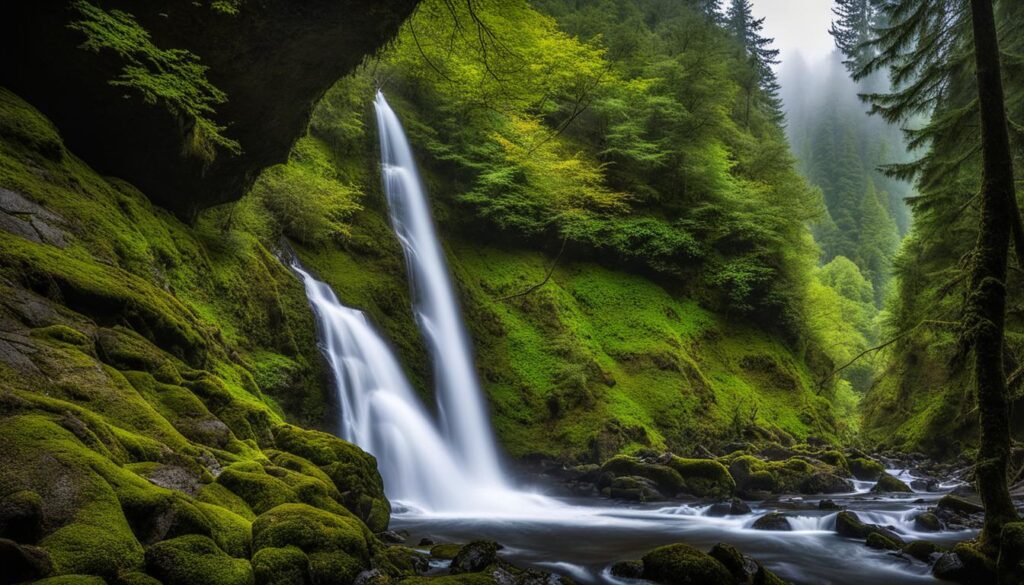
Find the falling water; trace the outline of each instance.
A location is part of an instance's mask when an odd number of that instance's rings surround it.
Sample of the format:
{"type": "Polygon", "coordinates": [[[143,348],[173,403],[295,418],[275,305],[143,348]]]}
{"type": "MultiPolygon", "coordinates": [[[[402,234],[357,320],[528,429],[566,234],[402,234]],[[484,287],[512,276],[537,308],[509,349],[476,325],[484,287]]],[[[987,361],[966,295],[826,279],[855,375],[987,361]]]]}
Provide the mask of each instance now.
{"type": "Polygon", "coordinates": [[[375,102],[381,149],[383,182],[392,224],[404,252],[413,295],[416,320],[428,346],[434,366],[435,387],[442,427],[451,445],[475,480],[497,486],[506,484],[498,464],[497,452],[472,361],[472,353],[443,254],[436,235],[426,195],[413,158],[411,149],[400,122],[382,94],[378,91],[375,102]]]}

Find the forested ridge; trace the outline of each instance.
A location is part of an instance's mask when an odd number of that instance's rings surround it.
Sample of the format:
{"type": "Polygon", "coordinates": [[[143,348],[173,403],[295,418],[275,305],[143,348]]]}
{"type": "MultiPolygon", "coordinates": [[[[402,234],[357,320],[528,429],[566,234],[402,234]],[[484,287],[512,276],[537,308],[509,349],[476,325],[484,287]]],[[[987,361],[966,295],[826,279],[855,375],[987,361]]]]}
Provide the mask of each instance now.
{"type": "Polygon", "coordinates": [[[673,585],[685,574],[702,584],[854,582],[855,568],[830,566],[828,552],[862,555],[871,579],[939,578],[962,583],[1021,583],[1024,576],[1020,499],[1024,482],[1021,270],[1024,247],[1019,198],[1024,110],[1024,6],[1012,0],[837,0],[831,3],[833,52],[818,60],[780,53],[755,0],[427,0],[366,5],[356,0],[291,3],[241,0],[139,6],[116,0],[74,0],[51,12],[11,8],[0,88],[0,558],[11,570],[0,583],[314,583],[613,583],[629,577],[673,585]],[[435,324],[416,311],[426,288],[412,276],[419,251],[402,231],[388,173],[420,173],[460,323],[471,361],[500,457],[493,524],[476,508],[450,511],[392,498],[384,458],[401,456],[416,427],[374,429],[390,447],[374,451],[343,427],[378,408],[423,410],[424,421],[450,431],[455,415],[443,406],[435,324]],[[347,396],[391,356],[418,404],[383,403],[386,388],[371,388],[365,411],[354,412],[347,396]],[[413,169],[389,165],[381,103],[393,110],[413,149],[413,169]],[[328,329],[352,317],[380,336],[372,361],[358,362],[358,335],[328,329]],[[357,317],[318,305],[300,267],[357,317]],[[559,503],[521,498],[520,484],[535,481],[559,503]],[[607,543],[572,545],[581,532],[608,528],[607,543]],[[587,510],[597,504],[632,511],[620,534],[617,512],[587,510]],[[51,48],[31,39],[44,30],[55,35],[51,48]],[[672,522],[705,522],[691,535],[672,522]],[[505,518],[502,499],[524,508],[505,518]]]}

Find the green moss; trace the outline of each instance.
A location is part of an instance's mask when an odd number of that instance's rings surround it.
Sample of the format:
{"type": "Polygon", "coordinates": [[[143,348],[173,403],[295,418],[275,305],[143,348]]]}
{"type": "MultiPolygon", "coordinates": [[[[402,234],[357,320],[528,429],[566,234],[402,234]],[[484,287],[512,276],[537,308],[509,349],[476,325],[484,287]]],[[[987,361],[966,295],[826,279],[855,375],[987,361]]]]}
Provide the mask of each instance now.
{"type": "Polygon", "coordinates": [[[604,463],[600,471],[611,473],[617,476],[637,476],[649,479],[657,484],[660,491],[670,497],[685,491],[685,484],[678,471],[669,466],[663,465],[646,463],[636,458],[627,456],[617,456],[604,463]]]}
{"type": "Polygon", "coordinates": [[[911,493],[912,489],[907,484],[895,477],[884,472],[879,478],[876,484],[872,489],[873,492],[884,492],[907,493],[911,493]]]}
{"type": "Polygon", "coordinates": [[[261,514],[281,504],[298,501],[298,497],[292,489],[283,481],[266,473],[261,465],[251,462],[242,462],[230,465],[221,472],[216,481],[242,499],[251,510],[257,514],[261,514]]]}
{"type": "Polygon", "coordinates": [[[212,483],[203,486],[200,490],[197,496],[198,501],[214,505],[227,510],[242,518],[251,522],[255,520],[256,516],[247,503],[228,488],[220,483],[212,483]]]}
{"type": "Polygon", "coordinates": [[[685,459],[673,456],[668,462],[668,466],[677,471],[685,483],[683,491],[698,497],[724,498],[731,496],[737,485],[726,467],[719,462],[711,459],[685,459]]]}
{"type": "Polygon", "coordinates": [[[997,560],[997,569],[1001,583],[1016,583],[1024,582],[1024,521],[1004,524],[1000,539],[1000,548],[997,560]]]}
{"type": "Polygon", "coordinates": [[[207,583],[211,585],[248,585],[254,583],[253,571],[248,560],[231,558],[207,537],[196,535],[188,535],[161,542],[149,547],[145,552],[146,571],[165,585],[192,585],[196,583],[207,583]]]}
{"type": "Polygon", "coordinates": [[[260,515],[253,524],[253,548],[257,551],[267,548],[298,547],[308,556],[314,581],[322,583],[350,583],[360,571],[369,564],[373,536],[362,522],[354,516],[334,514],[303,504],[284,504],[260,515]]]}
{"type": "Polygon", "coordinates": [[[216,505],[199,502],[196,506],[206,518],[211,527],[211,537],[220,548],[230,555],[237,558],[248,558],[251,547],[251,521],[231,511],[216,505]]]}
{"type": "Polygon", "coordinates": [[[882,550],[901,550],[901,544],[878,532],[872,532],[867,536],[866,543],[869,547],[882,550]]]}
{"type": "Polygon", "coordinates": [[[642,558],[644,569],[642,578],[669,585],[686,582],[716,584],[733,583],[733,577],[723,565],[709,555],[685,544],[674,544],[655,549],[642,558]]]}
{"type": "Polygon", "coordinates": [[[252,557],[252,564],[256,585],[304,585],[312,583],[310,571],[310,563],[305,553],[294,547],[276,548],[268,547],[260,550],[252,557]]]}
{"type": "Polygon", "coordinates": [[[86,335],[79,331],[68,326],[58,324],[32,330],[32,335],[42,338],[56,341],[82,347],[86,347],[91,345],[91,341],[86,335]]]}
{"type": "Polygon", "coordinates": [[[66,574],[47,578],[40,580],[34,582],[38,585],[106,585],[106,581],[102,578],[94,575],[74,574],[66,574]]]}
{"type": "Polygon", "coordinates": [[[871,459],[858,457],[849,460],[849,468],[854,477],[860,480],[869,481],[877,481],[881,476],[885,474],[885,469],[883,465],[871,459]]]}
{"type": "Polygon", "coordinates": [[[442,560],[449,560],[454,559],[457,554],[461,550],[463,545],[453,543],[435,544],[430,550],[430,556],[442,560]]]}

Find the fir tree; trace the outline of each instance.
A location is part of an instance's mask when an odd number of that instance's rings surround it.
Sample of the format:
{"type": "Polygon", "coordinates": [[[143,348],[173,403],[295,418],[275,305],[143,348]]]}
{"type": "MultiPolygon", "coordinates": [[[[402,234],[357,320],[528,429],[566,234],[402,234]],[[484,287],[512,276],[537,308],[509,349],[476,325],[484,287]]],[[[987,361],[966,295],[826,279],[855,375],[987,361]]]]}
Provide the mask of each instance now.
{"type": "Polygon", "coordinates": [[[836,17],[831,26],[829,32],[834,38],[836,46],[847,58],[844,63],[851,71],[855,71],[869,62],[875,53],[869,43],[873,37],[877,16],[874,0],[836,0],[833,12],[836,17]]]}
{"type": "Polygon", "coordinates": [[[775,39],[762,36],[764,18],[754,19],[750,0],[732,0],[726,15],[726,27],[741,45],[751,66],[751,75],[746,79],[741,81],[745,93],[744,122],[749,126],[751,108],[757,104],[773,121],[778,122],[783,118],[781,101],[779,97],[780,87],[772,67],[779,63],[779,50],[771,47],[775,39]]]}

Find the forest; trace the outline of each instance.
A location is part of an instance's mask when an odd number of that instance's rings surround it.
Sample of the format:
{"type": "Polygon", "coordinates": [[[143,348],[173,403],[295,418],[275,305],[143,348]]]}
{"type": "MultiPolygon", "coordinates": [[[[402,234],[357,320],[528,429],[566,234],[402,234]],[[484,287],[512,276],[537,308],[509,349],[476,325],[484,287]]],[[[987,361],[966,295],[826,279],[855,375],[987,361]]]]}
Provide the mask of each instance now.
{"type": "Polygon", "coordinates": [[[0,7],[0,585],[613,585],[1024,584],[1024,227],[1020,210],[1024,155],[1024,4],[1016,0],[306,0],[58,0],[0,7]]]}

